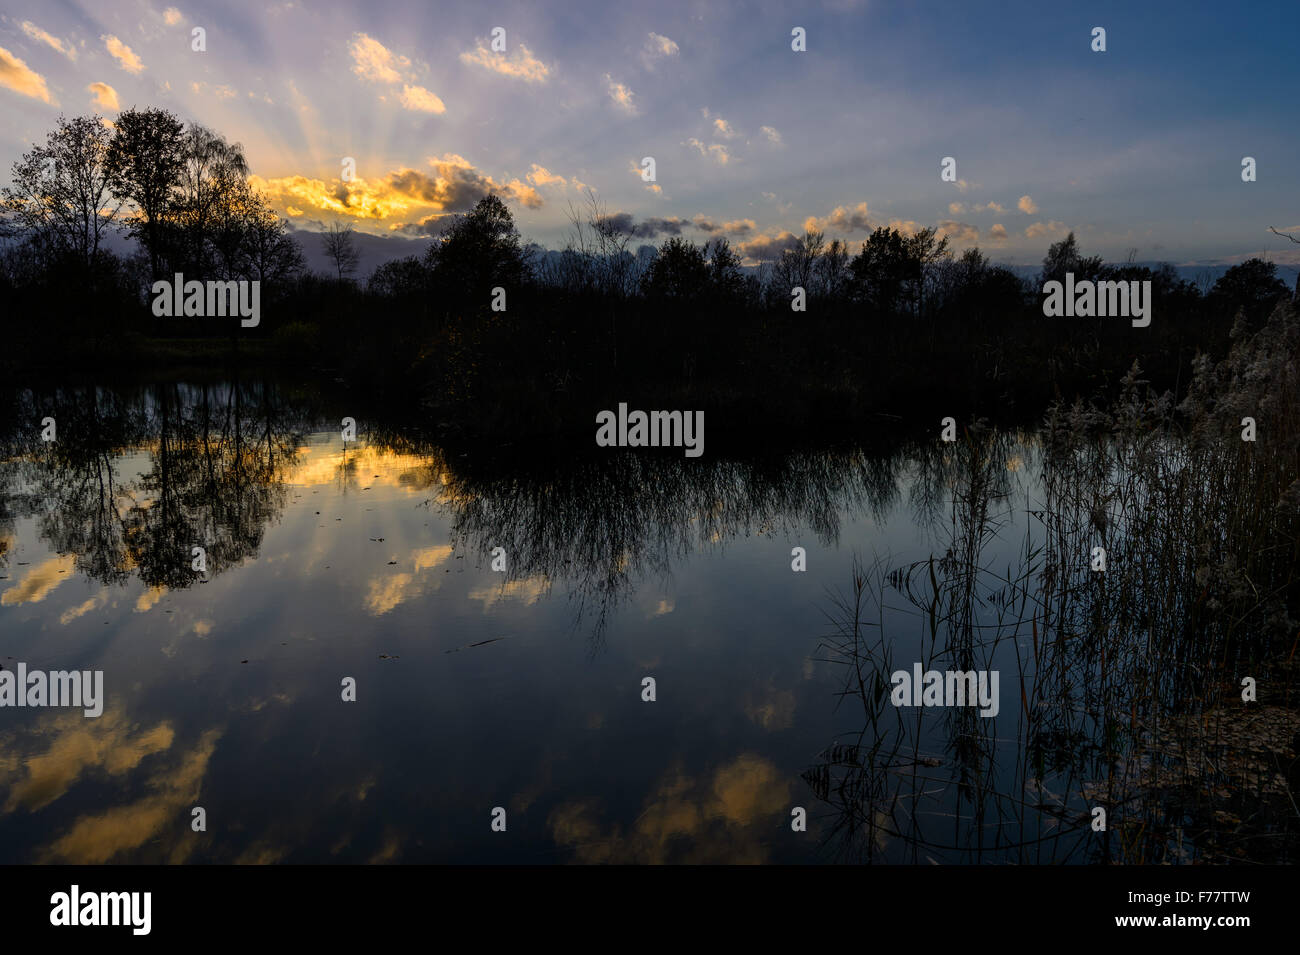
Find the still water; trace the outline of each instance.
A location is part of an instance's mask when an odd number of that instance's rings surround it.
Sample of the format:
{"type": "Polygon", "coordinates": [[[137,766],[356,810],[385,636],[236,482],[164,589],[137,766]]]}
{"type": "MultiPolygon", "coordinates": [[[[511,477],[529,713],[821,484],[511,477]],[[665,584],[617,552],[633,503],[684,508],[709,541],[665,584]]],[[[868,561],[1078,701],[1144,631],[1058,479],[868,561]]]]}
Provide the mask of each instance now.
{"type": "MultiPolygon", "coordinates": [[[[0,708],[0,862],[85,862],[946,862],[1095,861],[1096,842],[1059,780],[1076,769],[1028,768],[1021,678],[1032,636],[1024,626],[966,645],[961,667],[1001,669],[999,715],[879,706],[879,685],[839,641],[856,565],[874,570],[882,587],[862,631],[889,648],[885,670],[945,666],[945,644],[887,571],[955,551],[967,495],[956,454],[931,444],[870,451],[852,444],[741,459],[582,447],[548,454],[439,445],[358,415],[356,443],[340,440],[341,410],[286,388],[249,383],[28,392],[9,399],[0,476],[0,662],[6,668],[103,670],[106,701],[99,719],[72,709],[0,708]],[[40,441],[42,417],[56,419],[57,440],[40,441]],[[792,571],[794,547],[806,550],[806,572],[792,571]],[[192,829],[195,807],[205,810],[206,831],[192,829]],[[355,702],[342,699],[345,678],[355,680],[355,702]],[[505,809],[505,832],[492,829],[496,808],[505,809]]],[[[1013,565],[1034,522],[1036,441],[1005,434],[987,460],[973,568],[1013,565]]],[[[973,608],[975,627],[1001,613],[992,593],[973,608]]],[[[911,576],[941,586],[928,563],[911,576]]]]}

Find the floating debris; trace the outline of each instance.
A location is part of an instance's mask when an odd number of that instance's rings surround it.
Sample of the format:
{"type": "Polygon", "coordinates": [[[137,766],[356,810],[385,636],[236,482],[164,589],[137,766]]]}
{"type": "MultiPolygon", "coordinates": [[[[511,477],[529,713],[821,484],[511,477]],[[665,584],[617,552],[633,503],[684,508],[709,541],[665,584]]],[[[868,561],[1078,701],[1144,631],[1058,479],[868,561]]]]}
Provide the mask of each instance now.
{"type": "Polygon", "coordinates": [[[506,639],[505,637],[500,637],[496,638],[491,638],[487,640],[477,642],[444,651],[446,653],[458,652],[464,649],[476,647],[500,641],[506,639]]]}

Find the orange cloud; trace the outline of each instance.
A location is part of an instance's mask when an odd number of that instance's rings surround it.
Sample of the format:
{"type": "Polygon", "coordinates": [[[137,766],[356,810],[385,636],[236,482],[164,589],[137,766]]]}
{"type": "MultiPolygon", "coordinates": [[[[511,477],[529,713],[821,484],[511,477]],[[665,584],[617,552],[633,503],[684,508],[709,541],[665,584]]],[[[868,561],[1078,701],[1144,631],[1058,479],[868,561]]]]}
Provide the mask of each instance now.
{"type": "Polygon", "coordinates": [[[977,227],[966,223],[952,220],[943,220],[938,223],[937,229],[939,236],[947,236],[957,242],[973,242],[978,241],[979,231],[977,227]]]}
{"type": "Polygon", "coordinates": [[[464,63],[483,67],[504,76],[523,80],[530,83],[545,83],[550,73],[550,68],[534,56],[525,44],[517,44],[509,54],[491,51],[480,40],[474,50],[461,53],[459,58],[464,63]]]}
{"type": "Polygon", "coordinates": [[[12,90],[22,95],[38,99],[48,104],[53,102],[43,77],[29,68],[23,60],[10,53],[7,49],[0,47],[0,85],[12,90]]]}
{"type": "Polygon", "coordinates": [[[401,71],[410,68],[411,62],[407,57],[395,54],[378,41],[364,33],[356,33],[349,47],[349,51],[353,59],[353,72],[368,81],[392,84],[402,82],[403,76],[401,71]]]}
{"type": "Polygon", "coordinates": [[[1064,223],[1057,221],[1049,221],[1048,223],[1036,222],[1027,227],[1024,231],[1025,236],[1029,238],[1039,238],[1055,234],[1062,234],[1068,231],[1064,223]]]}
{"type": "Polygon", "coordinates": [[[87,91],[91,93],[96,106],[105,109],[116,111],[120,109],[117,93],[111,86],[102,82],[93,82],[87,86],[87,91]]]}
{"type": "Polygon", "coordinates": [[[403,89],[400,100],[404,108],[413,111],[441,114],[445,112],[446,106],[439,97],[423,87],[407,85],[403,89]]]}
{"type": "Polygon", "coordinates": [[[805,231],[824,231],[830,228],[847,234],[858,230],[871,231],[872,225],[867,204],[864,200],[851,209],[843,206],[836,207],[827,217],[809,216],[804,223],[805,231]]]}
{"type": "Polygon", "coordinates": [[[629,115],[636,115],[638,111],[634,101],[635,93],[624,84],[613,80],[608,72],[604,77],[608,94],[618,108],[629,115]]]}
{"type": "Polygon", "coordinates": [[[72,61],[76,60],[76,50],[70,43],[66,43],[49,33],[30,21],[23,21],[21,25],[23,32],[33,39],[46,44],[72,61]]]}
{"type": "Polygon", "coordinates": [[[133,74],[139,74],[146,68],[138,56],[124,43],[114,35],[105,35],[100,37],[104,42],[109,53],[116,59],[123,70],[133,74]]]}
{"type": "Polygon", "coordinates": [[[405,222],[438,214],[470,211],[478,200],[489,194],[496,194],[533,210],[544,205],[541,195],[533,185],[521,180],[499,181],[479,170],[463,157],[450,153],[428,159],[431,172],[403,167],[377,179],[355,178],[347,183],[338,178],[327,181],[299,175],[269,179],[250,175],[250,183],[263,192],[275,209],[288,213],[291,207],[299,214],[309,210],[336,218],[383,221],[396,219],[405,222]]]}

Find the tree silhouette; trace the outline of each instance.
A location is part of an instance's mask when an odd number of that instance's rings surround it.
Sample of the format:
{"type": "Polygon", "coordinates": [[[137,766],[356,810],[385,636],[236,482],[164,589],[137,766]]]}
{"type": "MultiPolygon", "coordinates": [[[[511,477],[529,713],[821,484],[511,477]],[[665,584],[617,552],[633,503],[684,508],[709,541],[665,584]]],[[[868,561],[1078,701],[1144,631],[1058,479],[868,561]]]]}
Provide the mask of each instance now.
{"type": "Polygon", "coordinates": [[[331,224],[321,236],[322,245],[326,255],[335,265],[338,281],[342,282],[345,275],[349,275],[356,270],[360,258],[351,224],[341,225],[337,222],[331,224]]]}
{"type": "Polygon", "coordinates": [[[119,114],[107,154],[107,165],[110,185],[115,195],[132,203],[136,210],[129,220],[132,235],[144,243],[149,255],[152,275],[159,274],[163,253],[164,219],[173,198],[173,190],[180,184],[184,162],[184,128],[180,120],[166,110],[152,108],[141,111],[133,108],[119,114]]]}
{"type": "Polygon", "coordinates": [[[45,143],[31,150],[12,166],[13,185],[3,189],[4,207],[13,213],[20,228],[35,240],[43,251],[56,258],[71,258],[84,269],[89,269],[99,254],[102,239],[111,226],[122,204],[110,195],[107,162],[111,134],[98,116],[68,118],[60,117],[45,143]]]}

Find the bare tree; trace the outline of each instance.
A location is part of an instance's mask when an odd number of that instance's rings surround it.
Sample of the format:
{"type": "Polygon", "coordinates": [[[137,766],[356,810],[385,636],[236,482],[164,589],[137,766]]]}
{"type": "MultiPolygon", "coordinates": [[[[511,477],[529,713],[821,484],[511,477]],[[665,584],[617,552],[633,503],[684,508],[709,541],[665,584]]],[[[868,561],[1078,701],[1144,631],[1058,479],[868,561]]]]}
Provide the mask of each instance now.
{"type": "Polygon", "coordinates": [[[335,221],[322,235],[322,245],[327,256],[336,266],[338,281],[342,282],[345,275],[349,275],[356,270],[359,264],[360,254],[356,247],[356,242],[351,223],[342,226],[335,221]]]}
{"type": "MultiPolygon", "coordinates": [[[[1278,230],[1270,225],[1270,231],[1277,235],[1285,237],[1294,243],[1300,244],[1300,238],[1278,230]]],[[[1300,274],[1298,274],[1295,290],[1293,296],[1293,302],[1300,304],[1300,274]]]]}
{"type": "Polygon", "coordinates": [[[248,166],[240,145],[227,142],[221,135],[198,124],[190,124],[183,136],[179,180],[169,212],[182,237],[187,265],[206,272],[210,264],[214,224],[227,207],[240,205],[246,185],[248,166]]]}
{"type": "Polygon", "coordinates": [[[70,120],[60,117],[56,129],[50,133],[45,144],[30,151],[13,165],[13,186],[3,188],[3,206],[13,213],[19,227],[37,241],[44,253],[71,257],[88,268],[97,256],[104,235],[111,225],[123,203],[111,196],[107,164],[110,133],[98,117],[77,117],[70,120]]]}

